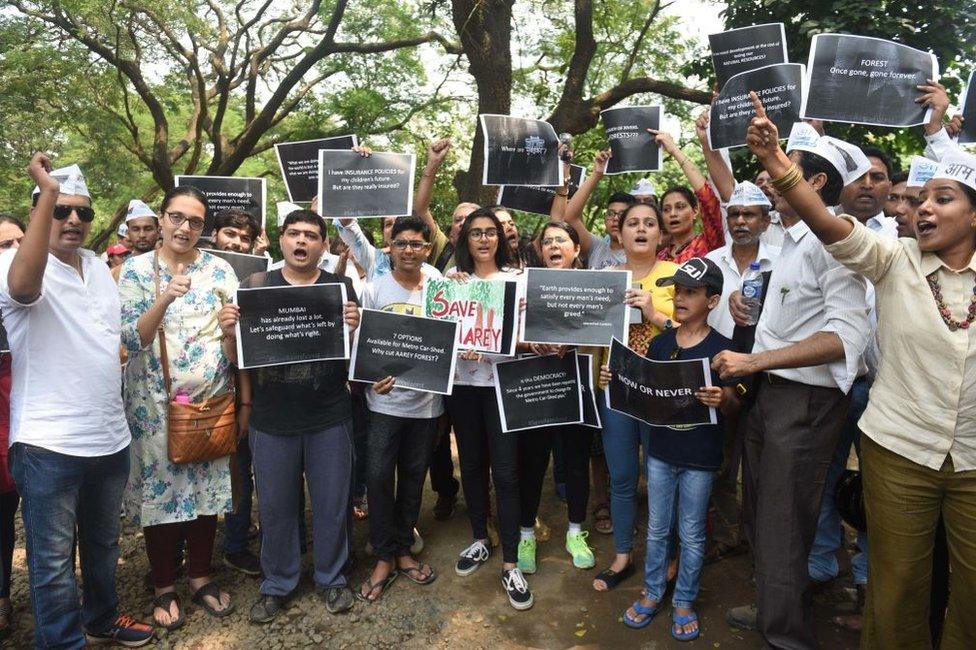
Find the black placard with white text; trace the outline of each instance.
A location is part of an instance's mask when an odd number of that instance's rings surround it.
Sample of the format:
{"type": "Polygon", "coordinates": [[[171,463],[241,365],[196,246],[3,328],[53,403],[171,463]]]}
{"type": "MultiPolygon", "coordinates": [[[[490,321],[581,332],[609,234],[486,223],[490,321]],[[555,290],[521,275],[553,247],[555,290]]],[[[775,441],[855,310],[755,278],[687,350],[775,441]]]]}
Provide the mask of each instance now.
{"type": "Polygon", "coordinates": [[[368,157],[352,151],[319,150],[319,211],[322,217],[351,218],[361,218],[410,215],[412,210],[415,158],[414,154],[403,154],[388,152],[374,152],[368,157]]]}
{"type": "Polygon", "coordinates": [[[597,404],[596,392],[593,385],[593,355],[587,354],[577,354],[578,365],[582,392],[583,412],[583,420],[581,424],[588,427],[600,429],[602,425],[597,404]]]}
{"type": "Polygon", "coordinates": [[[224,251],[213,249],[205,249],[207,253],[220,258],[228,262],[233,269],[239,282],[241,282],[254,273],[268,271],[271,262],[270,258],[260,255],[255,255],[239,253],[231,251],[224,251]]]}
{"type": "Polygon", "coordinates": [[[214,227],[214,216],[221,211],[232,209],[246,212],[255,217],[263,229],[266,212],[266,181],[262,178],[210,176],[193,176],[179,175],[174,178],[177,187],[190,186],[200,190],[207,198],[208,207],[205,219],[205,226],[201,236],[210,237],[214,227]]]}
{"type": "Polygon", "coordinates": [[[526,307],[523,317],[522,341],[530,343],[609,346],[614,337],[626,341],[629,330],[630,308],[624,303],[625,293],[631,286],[631,271],[621,271],[550,269],[530,268],[526,270],[526,307]]]}
{"type": "Polygon", "coordinates": [[[660,130],[663,111],[661,106],[614,107],[600,112],[612,154],[607,167],[606,174],[615,174],[642,171],[660,171],[663,163],[663,151],[657,144],[653,134],[648,133],[647,129],[660,130]]]}
{"type": "Polygon", "coordinates": [[[373,383],[389,376],[395,377],[395,387],[446,395],[452,392],[455,363],[457,358],[456,345],[458,323],[386,311],[363,309],[350,362],[350,380],[373,383]]]}
{"type": "Polygon", "coordinates": [[[788,56],[784,25],[780,22],[744,27],[709,35],[712,61],[716,76],[716,84],[719,89],[723,89],[726,83],[735,75],[766,66],[788,62],[788,56]]]}
{"type": "Polygon", "coordinates": [[[929,109],[913,101],[921,95],[916,86],[926,84],[928,79],[939,80],[939,66],[935,55],[898,43],[877,38],[840,34],[816,34],[812,40],[806,74],[802,118],[891,127],[906,127],[926,123],[929,109]]]}
{"type": "Polygon", "coordinates": [[[502,115],[482,114],[479,118],[484,140],[484,159],[482,185],[498,185],[561,186],[563,182],[562,164],[558,154],[559,141],[553,127],[544,121],[502,115]]]}
{"type": "MultiPolygon", "coordinates": [[[[497,196],[496,203],[509,209],[548,216],[550,215],[557,188],[553,187],[533,186],[501,186],[497,196]]],[[[570,165],[570,181],[568,187],[569,197],[573,196],[585,179],[585,167],[578,165],[570,165]]]]}
{"type": "Polygon", "coordinates": [[[967,144],[976,143],[976,85],[973,84],[976,79],[976,68],[970,73],[966,89],[960,99],[962,107],[962,115],[963,119],[962,130],[959,135],[958,140],[959,144],[967,144]]]}
{"type": "Polygon", "coordinates": [[[729,80],[711,106],[709,124],[709,140],[711,149],[715,150],[745,145],[748,126],[756,113],[749,93],[754,90],[762,102],[767,115],[776,125],[782,138],[787,138],[794,123],[798,121],[801,109],[804,68],[802,64],[785,63],[773,65],[739,74],[729,80]]]}
{"type": "Polygon", "coordinates": [[[359,145],[357,135],[348,135],[328,138],[275,144],[275,150],[290,202],[302,203],[311,202],[318,192],[318,153],[320,149],[349,150],[359,145]]]}
{"type": "Polygon", "coordinates": [[[340,283],[237,289],[236,302],[240,308],[240,318],[237,325],[237,349],[239,368],[243,369],[267,366],[344,359],[349,359],[349,334],[343,318],[343,306],[346,300],[346,286],[340,283]]]}
{"type": "Polygon", "coordinates": [[[607,400],[610,408],[655,426],[665,426],[717,424],[717,415],[715,410],[702,404],[694,395],[699,388],[712,385],[708,359],[700,359],[669,361],[654,361],[634,352],[615,339],[611,347],[608,366],[613,378],[607,387],[607,400]]]}
{"type": "Polygon", "coordinates": [[[583,407],[578,364],[576,352],[572,351],[561,358],[557,355],[524,358],[496,363],[494,372],[495,390],[503,432],[510,432],[566,424],[577,424],[583,422],[583,407]]]}

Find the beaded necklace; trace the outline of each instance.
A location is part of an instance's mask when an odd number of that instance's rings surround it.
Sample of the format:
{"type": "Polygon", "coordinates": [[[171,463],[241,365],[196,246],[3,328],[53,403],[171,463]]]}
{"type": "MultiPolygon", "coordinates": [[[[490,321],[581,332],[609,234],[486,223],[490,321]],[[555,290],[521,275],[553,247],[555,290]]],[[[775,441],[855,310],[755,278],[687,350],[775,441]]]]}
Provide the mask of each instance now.
{"type": "Polygon", "coordinates": [[[950,311],[943,298],[941,291],[941,287],[937,279],[937,271],[927,276],[927,280],[942,319],[951,331],[955,331],[958,329],[968,329],[973,322],[976,321],[976,284],[973,288],[973,295],[971,296],[966,320],[960,321],[953,319],[950,311]]]}

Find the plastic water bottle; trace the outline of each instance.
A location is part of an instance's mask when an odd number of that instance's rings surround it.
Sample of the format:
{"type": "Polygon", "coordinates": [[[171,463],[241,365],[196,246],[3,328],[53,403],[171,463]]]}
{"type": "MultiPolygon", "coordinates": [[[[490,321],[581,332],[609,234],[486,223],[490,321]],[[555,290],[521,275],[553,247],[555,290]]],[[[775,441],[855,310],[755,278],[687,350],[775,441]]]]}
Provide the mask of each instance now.
{"type": "Polygon", "coordinates": [[[174,402],[181,404],[190,404],[190,396],[182,389],[178,389],[178,390],[174,398],[174,402]]]}
{"type": "Polygon", "coordinates": [[[753,325],[757,324],[760,314],[763,288],[763,281],[759,262],[752,262],[742,280],[741,289],[741,295],[748,308],[748,324],[753,325]]]}

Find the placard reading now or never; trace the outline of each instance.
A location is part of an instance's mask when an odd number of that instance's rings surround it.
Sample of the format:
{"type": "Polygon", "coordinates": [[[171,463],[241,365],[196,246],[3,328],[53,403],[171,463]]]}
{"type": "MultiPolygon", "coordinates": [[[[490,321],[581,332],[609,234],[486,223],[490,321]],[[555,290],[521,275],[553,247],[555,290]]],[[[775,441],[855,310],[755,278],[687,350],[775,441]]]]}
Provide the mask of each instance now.
{"type": "Polygon", "coordinates": [[[496,397],[503,433],[564,424],[577,424],[583,422],[583,405],[577,356],[573,351],[561,357],[554,355],[524,358],[496,363],[494,376],[496,397]]]}
{"type": "Polygon", "coordinates": [[[529,268],[526,272],[526,304],[522,340],[529,343],[609,346],[614,337],[626,341],[629,330],[630,308],[624,304],[625,293],[631,285],[631,271],[574,270],[529,268]]]}
{"type": "Polygon", "coordinates": [[[214,218],[217,213],[230,209],[244,211],[254,216],[263,229],[264,228],[266,208],[266,181],[262,178],[210,176],[189,176],[177,175],[174,184],[178,187],[190,186],[198,189],[206,196],[208,207],[205,218],[205,226],[201,236],[211,236],[214,226],[214,218]]]}
{"type": "Polygon", "coordinates": [[[374,152],[368,157],[352,151],[319,150],[319,212],[324,217],[349,218],[361,218],[410,215],[412,208],[415,155],[387,152],[374,152]]]}
{"type": "Polygon", "coordinates": [[[239,367],[243,369],[274,365],[344,359],[349,359],[349,334],[343,318],[343,306],[346,301],[346,286],[339,283],[242,289],[237,290],[236,301],[240,308],[240,318],[237,325],[237,348],[239,367]]]}
{"type": "Polygon", "coordinates": [[[349,150],[359,145],[357,135],[348,135],[328,138],[275,144],[275,149],[290,201],[299,203],[311,202],[316,195],[318,186],[318,172],[319,150],[325,149],[338,150],[349,150]]]}
{"type": "Polygon", "coordinates": [[[362,316],[351,358],[350,380],[373,383],[389,376],[395,377],[395,387],[449,395],[452,390],[457,347],[457,322],[453,322],[379,310],[363,309],[362,316]]]}
{"type": "Polygon", "coordinates": [[[756,92],[763,104],[767,115],[776,125],[782,138],[787,138],[793,124],[799,120],[802,98],[804,65],[785,63],[765,67],[745,72],[732,77],[712,104],[710,111],[709,130],[709,146],[714,150],[745,145],[747,129],[756,113],[749,92],[756,92]]]}

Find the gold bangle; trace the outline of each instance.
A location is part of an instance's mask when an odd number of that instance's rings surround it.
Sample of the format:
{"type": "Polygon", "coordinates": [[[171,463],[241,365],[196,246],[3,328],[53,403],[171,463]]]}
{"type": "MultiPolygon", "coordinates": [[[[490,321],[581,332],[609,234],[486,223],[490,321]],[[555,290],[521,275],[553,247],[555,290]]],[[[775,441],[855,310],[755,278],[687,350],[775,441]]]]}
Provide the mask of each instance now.
{"type": "Polygon", "coordinates": [[[782,175],[770,181],[774,188],[782,193],[796,186],[803,178],[802,173],[797,165],[794,162],[787,171],[782,175]]]}

